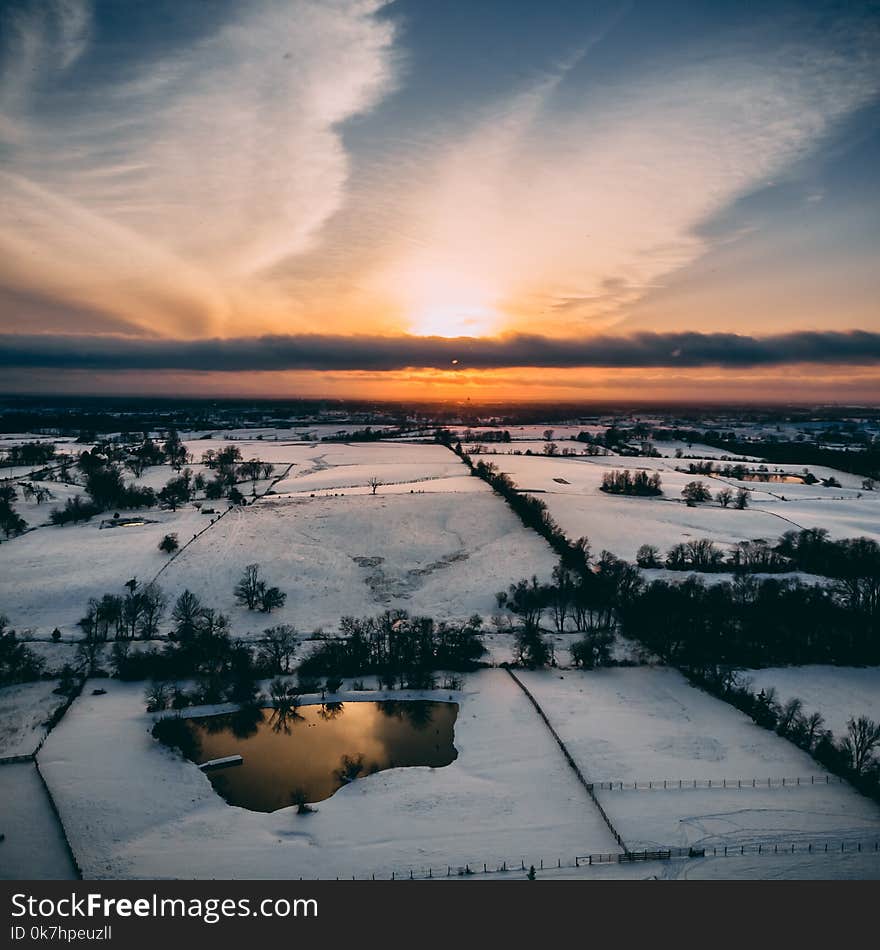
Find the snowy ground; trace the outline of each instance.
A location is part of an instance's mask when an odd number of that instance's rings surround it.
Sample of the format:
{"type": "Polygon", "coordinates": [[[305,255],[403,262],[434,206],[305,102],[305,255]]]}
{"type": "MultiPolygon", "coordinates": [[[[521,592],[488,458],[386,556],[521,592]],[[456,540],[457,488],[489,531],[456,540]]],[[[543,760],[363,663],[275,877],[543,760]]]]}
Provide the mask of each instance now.
{"type": "Polygon", "coordinates": [[[876,722],[880,721],[880,667],[841,667],[822,665],[775,668],[743,671],[752,681],[754,690],[775,688],[780,703],[796,697],[803,701],[805,714],[820,712],[825,719],[825,728],[830,729],[838,739],[846,735],[848,718],[865,715],[876,722]]]}
{"type": "MultiPolygon", "coordinates": [[[[509,475],[521,490],[533,493],[547,505],[549,511],[570,538],[589,536],[595,554],[605,550],[632,561],[642,543],[655,545],[663,553],[678,542],[707,537],[724,546],[751,539],[774,540],[786,531],[804,527],[826,527],[834,538],[861,536],[880,538],[880,492],[859,492],[856,488],[830,489],[818,486],[738,482],[678,472],[670,460],[642,458],[590,457],[562,458],[539,456],[488,455],[483,458],[509,475]],[[599,490],[603,474],[612,469],[644,470],[661,474],[662,497],[630,497],[610,495],[599,490]],[[749,488],[750,507],[744,510],[722,507],[715,502],[690,508],[681,500],[681,490],[692,480],[703,480],[714,493],[727,485],[749,488]]],[[[843,484],[854,477],[838,473],[843,484]]]]}
{"type": "Polygon", "coordinates": [[[599,791],[600,799],[629,848],[684,847],[736,847],[760,843],[783,844],[849,840],[876,841],[880,836],[880,808],[844,784],[760,787],[717,787],[722,782],[735,786],[738,780],[796,779],[820,773],[815,761],[793,744],[761,728],[732,707],[689,685],[677,671],[664,668],[641,667],[580,673],[572,671],[521,674],[589,780],[596,782],[678,782],[713,780],[714,788],[599,791]]]}
{"type": "Polygon", "coordinates": [[[45,723],[53,711],[64,702],[64,698],[52,693],[58,682],[51,680],[41,680],[34,682],[0,688],[0,758],[16,756],[31,755],[45,734],[45,723]]]}
{"type": "Polygon", "coordinates": [[[0,546],[0,611],[8,616],[12,626],[20,630],[30,629],[47,636],[56,626],[69,635],[76,633],[76,623],[85,611],[88,598],[108,592],[122,593],[124,583],[132,576],[145,583],[166,563],[167,556],[158,550],[158,543],[166,533],[176,532],[183,543],[210,520],[192,507],[176,511],[120,512],[123,518],[128,515],[142,517],[154,522],[134,527],[100,528],[100,519],[77,525],[41,528],[0,546]]]}
{"type": "Polygon", "coordinates": [[[77,876],[64,842],[62,831],[50,805],[48,796],[32,762],[0,766],[0,832],[5,837],[0,843],[0,880],[73,879],[77,876]]]}
{"type": "MultiPolygon", "coordinates": [[[[449,767],[388,770],[352,783],[318,806],[316,814],[299,816],[290,808],[266,815],[224,804],[199,769],[157,744],[149,735],[152,718],[143,712],[142,685],[101,681],[108,695],[91,697],[89,688],[46,742],[39,759],[85,877],[310,877],[391,876],[464,866],[574,863],[574,856],[617,851],[605,826],[524,694],[504,671],[488,670],[466,677],[463,690],[450,696],[461,704],[454,735],[459,757],[449,767]]],[[[880,808],[842,784],[788,788],[599,792],[601,800],[630,848],[693,845],[720,849],[717,860],[661,862],[548,872],[548,876],[671,877],[874,877],[880,870],[880,857],[838,855],[839,842],[871,844],[880,837],[880,808]],[[832,846],[827,854],[771,856],[773,846],[821,847],[826,840],[832,846]],[[760,843],[771,853],[733,858],[732,849],[760,843]]],[[[716,777],[811,774],[816,764],[788,742],[757,727],[731,707],[689,686],[677,672],[641,667],[597,672],[521,674],[589,778],[716,777]]],[[[439,698],[437,692],[396,694],[408,698],[439,698]]],[[[386,694],[366,691],[358,696],[371,701],[386,694]]]]}
{"type": "Polygon", "coordinates": [[[372,614],[396,607],[439,618],[465,617],[475,612],[486,614],[495,608],[494,594],[525,574],[548,577],[555,561],[551,551],[541,539],[525,529],[489,490],[480,493],[274,498],[230,514],[178,557],[162,577],[162,585],[172,597],[189,587],[208,603],[231,614],[237,632],[268,625],[270,618],[246,610],[234,603],[233,588],[246,563],[259,562],[268,581],[289,594],[286,606],[271,613],[271,623],[290,622],[305,630],[320,626],[334,627],[340,616],[372,614]]]}
{"type": "MultiPolygon", "coordinates": [[[[244,878],[387,876],[424,868],[540,861],[617,850],[612,837],[524,695],[503,671],[485,671],[466,678],[455,729],[456,761],[447,767],[394,769],[357,780],[320,804],[313,815],[297,815],[292,808],[265,815],[225,804],[199,769],[164,748],[148,735],[152,719],[143,712],[142,685],[101,681],[107,696],[84,695],[50,736],[40,755],[40,764],[58,805],[69,837],[86,877],[223,877],[244,878]]],[[[436,694],[407,694],[414,698],[438,698],[436,694]]],[[[370,701],[384,694],[363,693],[370,701]]]]}

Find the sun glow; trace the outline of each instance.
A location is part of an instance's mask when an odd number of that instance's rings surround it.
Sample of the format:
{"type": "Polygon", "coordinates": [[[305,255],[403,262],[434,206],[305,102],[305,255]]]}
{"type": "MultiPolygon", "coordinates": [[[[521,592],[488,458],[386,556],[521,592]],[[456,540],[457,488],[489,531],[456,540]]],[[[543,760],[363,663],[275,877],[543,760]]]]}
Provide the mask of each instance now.
{"type": "Polygon", "coordinates": [[[444,305],[427,306],[413,314],[410,327],[412,333],[422,336],[459,337],[473,337],[490,335],[498,331],[501,316],[490,308],[477,306],[459,306],[450,304],[444,305]]]}
{"type": "Polygon", "coordinates": [[[391,276],[389,283],[394,286],[403,311],[407,315],[406,328],[410,333],[421,336],[459,337],[492,335],[501,331],[505,322],[503,314],[493,305],[496,298],[486,281],[472,278],[453,268],[415,265],[407,267],[391,276]]]}

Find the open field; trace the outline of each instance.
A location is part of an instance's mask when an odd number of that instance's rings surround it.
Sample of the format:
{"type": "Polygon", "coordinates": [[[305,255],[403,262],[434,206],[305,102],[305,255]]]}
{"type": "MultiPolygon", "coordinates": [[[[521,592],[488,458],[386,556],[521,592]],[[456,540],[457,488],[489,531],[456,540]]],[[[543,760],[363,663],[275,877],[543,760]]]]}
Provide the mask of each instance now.
{"type": "MultiPolygon", "coordinates": [[[[397,769],[359,779],[320,804],[313,815],[297,815],[293,807],[265,815],[224,804],[199,769],[160,746],[148,735],[153,718],[144,713],[140,686],[109,682],[107,696],[84,695],[50,737],[40,755],[40,764],[59,807],[76,855],[87,877],[293,877],[401,875],[464,865],[573,862],[574,856],[617,851],[609,832],[526,696],[505,672],[491,670],[467,676],[460,692],[396,693],[397,698],[451,698],[461,704],[454,734],[459,757],[448,767],[397,769]]],[[[631,669],[584,673],[520,674],[542,705],[586,775],[592,780],[700,773],[700,778],[811,772],[815,764],[784,740],[759,729],[730,707],[688,686],[677,673],[660,669],[631,669]]],[[[798,788],[599,792],[601,801],[629,847],[740,845],[851,840],[871,841],[880,836],[880,809],[843,785],[798,788]]],[[[752,859],[748,876],[780,874],[778,866],[752,859]]],[[[342,702],[386,697],[386,692],[339,693],[342,702]]],[[[615,870],[625,876],[647,876],[644,864],[615,870]]],[[[828,858],[817,853],[810,867],[818,875],[828,858]]],[[[696,873],[687,862],[675,862],[675,874],[696,873]]],[[[723,868],[736,877],[735,863],[723,868]]]]}
{"type": "Polygon", "coordinates": [[[801,842],[849,839],[875,840],[880,834],[880,807],[842,784],[761,787],[761,780],[806,777],[820,771],[812,758],[775,734],[762,729],[732,707],[690,686],[678,672],[669,669],[646,667],[576,673],[535,672],[518,674],[539,702],[590,782],[668,783],[670,788],[606,790],[597,794],[629,848],[686,847],[714,847],[801,842]],[[701,785],[712,779],[714,788],[686,788],[695,779],[701,785]],[[757,787],[735,787],[738,779],[748,783],[755,778],[757,787]],[[685,788],[674,787],[680,779],[685,788]]]}
{"type": "Polygon", "coordinates": [[[830,729],[838,739],[846,735],[848,718],[864,715],[875,721],[880,721],[880,667],[843,667],[820,665],[810,665],[745,671],[745,675],[753,681],[753,691],[775,689],[781,703],[797,697],[803,701],[805,713],[820,712],[825,720],[825,728],[830,729]]]}
{"type": "MultiPolygon", "coordinates": [[[[503,671],[488,671],[468,677],[462,692],[451,697],[461,704],[454,738],[459,757],[448,767],[395,769],[359,779],[320,804],[313,815],[297,815],[293,807],[265,815],[225,804],[199,769],[159,745],[149,734],[152,718],[144,713],[140,686],[109,682],[107,696],[83,696],[48,740],[39,759],[78,859],[87,877],[194,877],[273,878],[370,876],[452,864],[515,861],[544,853],[548,857],[616,851],[613,839],[523,695],[503,671]]],[[[445,693],[395,694],[412,698],[448,698],[445,693]]],[[[365,699],[381,699],[385,693],[362,693],[365,699]]]]}
{"type": "Polygon", "coordinates": [[[268,580],[289,594],[286,606],[272,613],[272,622],[290,622],[303,629],[335,625],[340,616],[370,614],[394,607],[437,617],[466,617],[475,612],[486,614],[494,608],[494,594],[525,574],[537,573],[548,578],[555,559],[544,541],[526,531],[509,511],[488,490],[457,493],[356,495],[352,496],[268,498],[254,506],[232,512],[176,559],[161,581],[171,597],[189,587],[206,602],[227,611],[242,632],[266,620],[234,604],[233,588],[246,563],[259,561],[268,580]]]}
{"type": "Polygon", "coordinates": [[[63,698],[52,693],[58,682],[50,679],[0,688],[0,758],[32,755],[46,732],[46,721],[54,710],[64,702],[63,698]]]}

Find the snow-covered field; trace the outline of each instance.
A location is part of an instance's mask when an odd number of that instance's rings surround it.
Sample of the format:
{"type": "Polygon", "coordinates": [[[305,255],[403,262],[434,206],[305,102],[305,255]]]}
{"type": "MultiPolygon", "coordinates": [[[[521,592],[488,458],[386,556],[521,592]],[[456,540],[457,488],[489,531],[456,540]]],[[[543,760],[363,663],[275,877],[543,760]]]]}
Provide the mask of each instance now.
{"type": "Polygon", "coordinates": [[[77,875],[64,842],[62,831],[52,810],[47,793],[40,780],[33,763],[24,763],[0,766],[0,833],[5,837],[0,843],[0,880],[75,879],[77,875]]]}
{"type": "MultiPolygon", "coordinates": [[[[106,696],[91,697],[89,687],[47,741],[38,758],[86,877],[341,877],[416,873],[465,865],[573,862],[575,855],[616,852],[614,840],[525,695],[503,670],[488,670],[467,676],[460,693],[399,693],[400,698],[451,698],[461,704],[455,728],[456,761],[448,767],[392,769],[353,782],[319,805],[313,815],[297,815],[292,807],[268,815],[226,805],[199,769],[158,744],[149,735],[152,718],[143,712],[142,685],[102,681],[106,696]]],[[[679,674],[665,669],[639,668],[594,672],[521,674],[589,779],[723,778],[809,775],[817,769],[809,757],[781,738],[758,728],[733,708],[689,686],[679,674]]],[[[872,842],[880,837],[880,809],[843,784],[786,788],[599,792],[602,803],[630,848],[667,846],[728,847],[836,842],[872,842]]],[[[786,876],[785,867],[770,856],[722,864],[672,862],[667,866],[614,866],[611,876],[689,876],[786,876]]],[[[822,854],[796,860],[798,876],[833,874],[835,859],[822,854]]],[[[340,693],[343,701],[382,699],[384,692],[340,693]]],[[[880,873],[880,858],[859,866],[857,877],[880,873]]]]}
{"type": "Polygon", "coordinates": [[[551,551],[542,539],[524,529],[512,513],[483,485],[484,491],[413,494],[360,494],[341,497],[270,497],[254,506],[232,512],[172,562],[160,581],[171,597],[188,587],[206,602],[231,614],[235,629],[241,632],[279,622],[291,622],[306,631],[318,626],[334,627],[341,615],[365,615],[396,607],[439,618],[466,617],[475,612],[489,614],[495,607],[495,593],[526,574],[548,578],[555,561],[551,551]],[[267,580],[288,594],[286,605],[270,615],[255,614],[234,604],[233,588],[246,563],[258,562],[267,580]]]}
{"type": "MultiPolygon", "coordinates": [[[[452,696],[461,704],[454,732],[458,758],[448,767],[395,769],[358,779],[318,805],[314,815],[297,815],[292,807],[268,815],[225,804],[199,769],[158,744],[149,734],[152,718],[144,713],[141,685],[101,681],[108,695],[92,698],[88,684],[84,694],[50,736],[40,754],[40,764],[60,810],[71,843],[86,877],[199,877],[266,878],[384,876],[447,866],[532,862],[617,850],[612,837],[524,695],[503,671],[489,670],[466,677],[463,691],[452,696]]],[[[414,698],[447,698],[446,692],[402,694],[414,698]]],[[[367,691],[362,697],[374,701],[385,694],[367,691]]]]}
{"type": "MultiPolygon", "coordinates": [[[[445,619],[496,614],[495,593],[523,577],[549,578],[556,559],[543,539],[525,529],[500,498],[444,447],[420,441],[321,443],[302,437],[336,433],[336,426],[217,430],[187,440],[199,471],[202,452],[235,446],[248,458],[273,462],[277,481],[266,496],[228,512],[226,500],[204,503],[217,513],[202,515],[194,506],[134,513],[150,523],[101,530],[99,520],[66,528],[42,527],[0,545],[0,610],[15,628],[43,638],[30,644],[53,671],[73,660],[79,620],[89,598],[122,591],[127,579],[158,580],[171,599],[186,588],[231,617],[235,636],[259,635],[270,624],[292,622],[305,637],[315,628],[335,629],[339,616],[375,614],[392,607],[445,619]],[[288,596],[286,604],[267,616],[235,605],[233,588],[246,564],[253,563],[288,596]],[[157,550],[159,540],[172,531],[188,546],[172,559],[157,550]],[[57,625],[62,643],[46,639],[57,625]]],[[[153,741],[143,701],[144,683],[96,682],[108,694],[94,697],[88,685],[37,756],[87,877],[358,877],[463,866],[571,862],[576,855],[617,850],[610,833],[528,700],[506,672],[491,668],[465,677],[455,731],[458,759],[446,768],[391,769],[350,783],[306,816],[289,809],[266,815],[227,805],[197,768],[153,741]]],[[[521,674],[588,778],[597,782],[749,781],[814,776],[820,769],[808,755],[664,667],[568,670],[571,635],[554,636],[559,670],[521,674]]],[[[751,505],[744,512],[709,504],[689,509],[679,498],[685,483],[700,478],[717,491],[722,481],[675,471],[678,459],[488,454],[484,457],[542,500],[567,534],[631,560],[644,542],[665,551],[678,541],[708,537],[723,545],[756,538],[772,540],[793,527],[827,527],[833,537],[880,536],[880,492],[863,492],[857,477],[813,468],[819,478],[834,474],[842,488],[747,481],[751,505]],[[616,467],[661,472],[664,497],[615,497],[599,491],[603,473],[616,467]]],[[[600,800],[629,847],[728,847],[878,840],[880,808],[841,783],[782,787],[600,790],[600,800]]],[[[34,766],[0,766],[1,878],[73,873],[34,766]],[[31,824],[30,838],[7,827],[31,824]]],[[[585,874],[616,877],[880,877],[880,856],[768,855],[601,867],[585,874]]],[[[752,671],[755,688],[775,686],[781,700],[799,696],[807,713],[818,709],[839,737],[850,714],[880,719],[880,670],[808,667],[752,671]]],[[[0,756],[32,754],[43,735],[43,722],[59,703],[52,681],[0,689],[0,756]]],[[[45,521],[50,509],[81,488],[46,482],[56,496],[48,505],[17,504],[32,525],[45,521]]],[[[489,663],[512,660],[513,636],[486,626],[489,663]]],[[[542,447],[544,426],[523,426],[499,452],[542,447]]],[[[147,469],[139,482],[158,489],[176,473],[163,465],[147,469]]],[[[562,425],[553,432],[559,447],[583,448],[565,436],[605,427],[562,425]]],[[[381,699],[375,690],[343,695],[344,702],[381,699]]],[[[447,699],[446,692],[404,694],[412,698],[447,699]]],[[[717,455],[696,443],[685,454],[717,455]]],[[[314,643],[302,640],[297,657],[307,656],[314,643]]],[[[547,876],[579,876],[563,867],[547,876]]]]}
{"type": "MultiPolygon", "coordinates": [[[[560,458],[539,456],[488,455],[475,457],[495,464],[501,472],[507,473],[521,490],[535,493],[570,538],[588,536],[597,555],[603,549],[632,561],[641,544],[654,544],[662,553],[677,542],[707,537],[722,545],[760,538],[773,541],[786,531],[804,527],[826,527],[834,538],[861,536],[880,538],[880,492],[860,492],[854,488],[832,489],[816,486],[746,482],[740,483],[676,471],[672,461],[648,458],[593,457],[560,458]],[[644,470],[661,474],[662,497],[629,497],[604,494],[600,489],[603,473],[613,469],[644,470]],[[748,509],[722,508],[716,501],[690,508],[681,499],[681,491],[689,481],[703,480],[713,493],[729,484],[750,489],[748,509]],[[795,489],[802,500],[790,496],[790,489],[795,489]]],[[[839,473],[841,482],[855,477],[839,473]]]]}
{"type": "Polygon", "coordinates": [[[846,735],[848,718],[865,715],[876,722],[880,721],[880,667],[842,667],[822,665],[775,668],[745,671],[745,675],[752,680],[752,690],[775,688],[780,703],[797,697],[803,701],[805,714],[820,712],[825,720],[825,728],[830,729],[838,739],[846,735]]]}
{"type": "Polygon", "coordinates": [[[175,511],[121,512],[123,518],[129,515],[147,519],[152,523],[129,527],[100,529],[100,519],[77,525],[40,528],[0,546],[0,611],[8,616],[12,626],[20,630],[31,629],[46,636],[57,626],[64,633],[73,634],[90,598],[107,592],[122,593],[124,583],[133,576],[142,582],[149,581],[168,559],[158,548],[158,543],[167,532],[178,533],[182,544],[210,520],[192,507],[175,511]]]}
{"type": "Polygon", "coordinates": [[[684,847],[738,847],[742,845],[852,840],[874,841],[880,838],[880,807],[843,784],[760,787],[760,780],[807,778],[820,770],[811,757],[783,738],[761,728],[732,707],[689,685],[677,670],[643,667],[582,672],[539,672],[518,674],[539,702],[588,779],[595,782],[641,782],[713,781],[714,788],[599,791],[600,800],[629,848],[684,847]],[[737,781],[759,780],[756,787],[735,788],[737,781]],[[733,788],[716,787],[726,781],[733,788]]]}
{"type": "Polygon", "coordinates": [[[42,680],[37,682],[8,686],[0,689],[0,759],[7,757],[32,755],[46,731],[45,723],[53,711],[64,702],[63,697],[54,694],[53,690],[57,685],[56,681],[42,680]]]}

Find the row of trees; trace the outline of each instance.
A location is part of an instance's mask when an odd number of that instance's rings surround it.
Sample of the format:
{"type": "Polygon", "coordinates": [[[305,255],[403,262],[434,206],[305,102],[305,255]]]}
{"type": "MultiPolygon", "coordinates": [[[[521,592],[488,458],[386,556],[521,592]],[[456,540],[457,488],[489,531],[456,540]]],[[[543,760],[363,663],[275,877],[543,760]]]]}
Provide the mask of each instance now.
{"type": "MultiPolygon", "coordinates": [[[[169,601],[157,582],[140,585],[135,577],[125,583],[126,594],[105,593],[101,598],[91,598],[88,602],[86,612],[78,623],[87,641],[130,640],[138,638],[147,640],[156,638],[169,601]]],[[[266,613],[284,604],[286,597],[277,587],[270,586],[261,578],[259,565],[252,564],[247,566],[234,591],[238,602],[250,609],[266,613]]],[[[177,600],[172,611],[173,630],[170,636],[175,639],[189,639],[198,632],[200,623],[208,616],[197,597],[186,590],[177,600]]],[[[172,536],[166,536],[162,543],[168,549],[174,546],[166,540],[172,536]]]]}
{"type": "Polygon", "coordinates": [[[2,464],[9,467],[27,466],[34,467],[43,466],[54,460],[56,456],[56,449],[54,443],[48,442],[27,442],[12,445],[3,449],[2,464]]]}
{"type": "Polygon", "coordinates": [[[880,662],[880,638],[877,633],[876,607],[854,602],[840,589],[818,584],[804,584],[798,580],[739,576],[731,583],[705,584],[694,575],[681,582],[656,581],[635,590],[618,604],[617,612],[623,634],[640,641],[668,663],[698,671],[717,663],[749,667],[810,663],[873,664],[880,662]]]}
{"type": "Polygon", "coordinates": [[[108,593],[99,598],[91,598],[88,602],[85,615],[77,622],[87,640],[105,642],[111,638],[115,640],[154,639],[159,631],[159,626],[167,606],[167,597],[156,583],[140,585],[134,577],[125,584],[127,592],[123,595],[108,593]]]}
{"type": "Polygon", "coordinates": [[[481,636],[483,620],[478,614],[463,623],[435,622],[431,617],[410,617],[405,610],[393,610],[376,617],[343,617],[340,622],[340,638],[327,641],[302,662],[299,670],[305,675],[328,675],[349,676],[372,672],[378,673],[387,685],[401,679],[413,688],[425,678],[420,676],[435,670],[466,670],[475,668],[486,651],[481,636]]]}
{"type": "Polygon", "coordinates": [[[854,609],[864,609],[873,614],[880,599],[880,544],[865,537],[832,541],[826,529],[803,529],[784,533],[775,544],[759,539],[738,542],[727,552],[710,539],[695,539],[675,544],[663,555],[655,545],[645,544],[638,549],[636,563],[641,569],[663,568],[678,571],[752,573],[775,573],[799,571],[835,579],[838,593],[854,609]]]}
{"type": "Polygon", "coordinates": [[[779,701],[775,688],[754,692],[751,681],[737,670],[720,663],[698,672],[690,671],[690,678],[695,684],[730,703],[751,717],[755,723],[795,743],[830,772],[845,777],[863,792],[880,799],[880,762],[875,754],[880,747],[880,725],[864,715],[847,719],[847,733],[838,739],[826,727],[824,718],[820,712],[807,713],[801,698],[794,697],[784,702],[779,701]]]}

